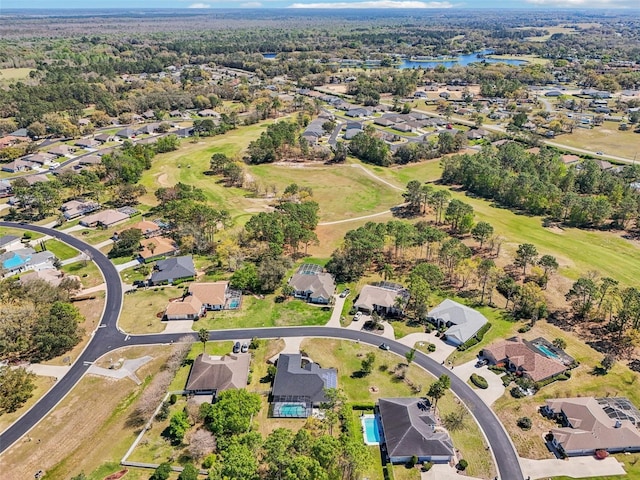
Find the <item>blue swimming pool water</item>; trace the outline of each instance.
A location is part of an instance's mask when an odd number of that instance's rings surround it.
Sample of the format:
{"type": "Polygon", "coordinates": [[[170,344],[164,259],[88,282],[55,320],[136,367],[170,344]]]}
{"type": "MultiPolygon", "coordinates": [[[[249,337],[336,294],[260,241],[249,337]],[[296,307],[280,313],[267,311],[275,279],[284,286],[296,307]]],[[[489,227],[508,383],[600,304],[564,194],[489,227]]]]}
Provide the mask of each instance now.
{"type": "Polygon", "coordinates": [[[372,417],[364,417],[362,420],[364,433],[364,437],[365,443],[369,445],[376,444],[380,444],[380,429],[378,423],[378,419],[377,415],[372,417]]]}
{"type": "Polygon", "coordinates": [[[535,347],[548,357],[555,358],[559,358],[559,356],[552,351],[547,347],[545,345],[539,344],[535,347]]]}
{"type": "Polygon", "coordinates": [[[3,267],[6,269],[11,269],[16,268],[20,266],[24,263],[24,261],[20,256],[16,255],[12,256],[14,257],[9,258],[3,262],[3,267]]]}
{"type": "Polygon", "coordinates": [[[291,404],[285,404],[280,407],[280,415],[283,417],[306,417],[306,410],[303,405],[291,404]]]}
{"type": "Polygon", "coordinates": [[[237,308],[239,305],[239,301],[237,300],[231,300],[230,305],[229,303],[230,308],[237,308]]]}

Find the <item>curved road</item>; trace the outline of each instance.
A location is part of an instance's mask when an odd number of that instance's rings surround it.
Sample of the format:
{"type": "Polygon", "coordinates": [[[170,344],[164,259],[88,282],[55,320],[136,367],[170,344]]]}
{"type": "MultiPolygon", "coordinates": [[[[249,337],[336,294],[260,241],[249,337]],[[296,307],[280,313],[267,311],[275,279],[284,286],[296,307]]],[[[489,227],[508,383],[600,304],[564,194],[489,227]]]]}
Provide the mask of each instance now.
{"type": "MultiPolygon", "coordinates": [[[[118,273],[111,261],[97,249],[70,235],[44,227],[6,222],[0,222],[0,226],[26,229],[55,237],[82,251],[88,251],[102,272],[107,286],[107,297],[101,325],[96,331],[85,349],[65,376],[23,416],[0,435],[0,454],[25,434],[58,404],[83,376],[92,362],[113,349],[131,345],[154,345],[175,342],[184,337],[185,333],[138,335],[125,336],[117,327],[117,321],[122,305],[122,284],[118,273]]],[[[464,381],[455,376],[450,376],[452,390],[473,414],[491,446],[501,479],[520,480],[524,479],[513,444],[493,412],[464,381]]],[[[239,338],[318,337],[336,338],[362,342],[375,346],[380,344],[381,338],[374,334],[340,328],[318,326],[314,327],[284,327],[210,331],[210,340],[235,340],[239,338]]],[[[450,371],[421,352],[416,352],[414,362],[437,377],[444,374],[450,371]]],[[[384,339],[393,353],[403,356],[410,348],[396,341],[384,339]]],[[[192,332],[193,339],[197,341],[197,332],[192,332]]]]}

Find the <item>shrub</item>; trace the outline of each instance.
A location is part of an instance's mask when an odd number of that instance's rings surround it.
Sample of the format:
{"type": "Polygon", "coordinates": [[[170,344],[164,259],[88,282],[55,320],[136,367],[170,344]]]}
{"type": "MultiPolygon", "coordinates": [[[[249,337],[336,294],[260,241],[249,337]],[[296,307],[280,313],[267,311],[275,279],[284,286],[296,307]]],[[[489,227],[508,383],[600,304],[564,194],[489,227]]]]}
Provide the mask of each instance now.
{"type": "Polygon", "coordinates": [[[457,469],[461,471],[464,471],[468,467],[468,463],[465,459],[461,459],[456,466],[457,469]]]}
{"type": "Polygon", "coordinates": [[[435,352],[436,348],[436,345],[432,344],[433,343],[428,343],[426,346],[427,351],[430,352],[435,352]]]}
{"type": "Polygon", "coordinates": [[[525,393],[521,390],[521,388],[516,386],[516,387],[511,388],[510,393],[514,398],[521,398],[525,397],[525,393]]]}
{"type": "Polygon", "coordinates": [[[418,461],[418,457],[415,455],[413,455],[408,463],[408,466],[411,468],[415,467],[418,461]]]}
{"type": "Polygon", "coordinates": [[[217,458],[215,454],[209,454],[204,460],[202,464],[202,467],[206,469],[210,469],[215,463],[217,458]]]}
{"type": "Polygon", "coordinates": [[[519,334],[520,333],[524,333],[528,332],[531,328],[531,326],[530,324],[526,324],[518,329],[519,334]]]}
{"type": "Polygon", "coordinates": [[[532,422],[530,418],[528,417],[520,417],[517,421],[517,426],[523,430],[530,430],[532,427],[532,422]]]}
{"type": "Polygon", "coordinates": [[[428,472],[433,466],[434,465],[430,462],[423,462],[422,469],[424,472],[428,472]]]}
{"type": "Polygon", "coordinates": [[[159,411],[155,418],[159,421],[163,421],[167,419],[169,416],[170,410],[170,406],[169,402],[163,402],[159,411]]]}
{"type": "Polygon", "coordinates": [[[174,405],[177,401],[177,395],[175,394],[171,394],[169,399],[169,403],[172,405],[174,405]]]}
{"type": "Polygon", "coordinates": [[[510,385],[514,379],[513,375],[506,373],[508,374],[503,375],[501,378],[503,385],[506,387],[510,385]]]}
{"type": "Polygon", "coordinates": [[[506,368],[504,366],[496,365],[491,365],[487,368],[491,371],[497,374],[506,372],[506,368]]]}
{"type": "Polygon", "coordinates": [[[474,374],[471,375],[470,379],[473,384],[477,387],[481,389],[486,389],[488,388],[488,384],[487,380],[483,377],[474,373],[474,374]]]}

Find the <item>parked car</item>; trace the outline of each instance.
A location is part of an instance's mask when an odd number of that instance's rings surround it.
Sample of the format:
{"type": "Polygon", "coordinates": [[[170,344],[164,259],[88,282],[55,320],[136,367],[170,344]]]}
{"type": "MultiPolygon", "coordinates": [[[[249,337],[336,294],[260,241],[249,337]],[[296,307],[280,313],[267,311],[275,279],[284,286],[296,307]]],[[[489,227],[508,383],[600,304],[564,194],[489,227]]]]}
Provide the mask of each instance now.
{"type": "Polygon", "coordinates": [[[354,321],[358,321],[362,316],[362,312],[358,311],[355,315],[353,319],[354,321]]]}
{"type": "Polygon", "coordinates": [[[390,346],[388,344],[384,343],[383,343],[378,347],[383,350],[388,350],[386,351],[390,350],[390,346]]]}
{"type": "Polygon", "coordinates": [[[135,280],[132,285],[137,288],[147,287],[147,282],[143,280],[135,280]]]}
{"type": "Polygon", "coordinates": [[[247,353],[249,348],[249,345],[247,343],[243,343],[241,347],[241,353],[247,353]]]}
{"type": "Polygon", "coordinates": [[[350,289],[345,289],[340,295],[341,298],[346,298],[350,293],[350,289]]]}
{"type": "Polygon", "coordinates": [[[241,349],[241,345],[240,342],[235,342],[234,346],[233,347],[233,353],[239,353],[241,349]]]}
{"type": "Polygon", "coordinates": [[[479,359],[475,365],[477,369],[478,368],[485,366],[489,363],[487,359],[479,359]]]}
{"type": "Polygon", "coordinates": [[[601,151],[596,152],[597,155],[603,155],[603,152],[601,151]]]}

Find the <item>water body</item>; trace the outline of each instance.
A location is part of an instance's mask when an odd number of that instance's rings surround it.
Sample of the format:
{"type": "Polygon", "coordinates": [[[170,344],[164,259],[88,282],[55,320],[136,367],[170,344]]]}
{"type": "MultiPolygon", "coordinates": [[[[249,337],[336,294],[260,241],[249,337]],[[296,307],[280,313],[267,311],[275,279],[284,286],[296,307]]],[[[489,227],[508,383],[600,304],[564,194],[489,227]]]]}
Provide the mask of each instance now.
{"type": "MultiPolygon", "coordinates": [[[[498,59],[486,58],[483,56],[492,54],[492,50],[482,50],[484,51],[461,55],[452,60],[440,61],[413,61],[409,59],[403,59],[396,67],[400,69],[406,69],[421,68],[425,69],[434,68],[443,65],[446,69],[456,65],[462,66],[466,66],[472,63],[480,62],[493,63],[501,63],[518,66],[526,64],[526,60],[510,59],[498,59]]],[[[276,58],[276,53],[262,53],[264,59],[272,60],[276,58]]],[[[377,67],[368,67],[372,69],[377,67]]]]}
{"type": "Polygon", "coordinates": [[[491,50],[485,50],[483,51],[470,54],[461,55],[455,58],[455,60],[439,61],[413,61],[409,59],[403,59],[401,63],[398,66],[399,69],[426,68],[435,68],[441,65],[447,68],[458,65],[459,66],[466,66],[472,63],[480,62],[493,63],[501,63],[518,66],[528,63],[524,60],[510,59],[500,59],[484,58],[483,55],[489,55],[493,53],[491,50]]]}

